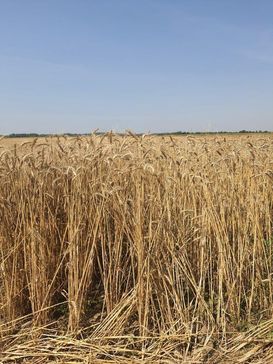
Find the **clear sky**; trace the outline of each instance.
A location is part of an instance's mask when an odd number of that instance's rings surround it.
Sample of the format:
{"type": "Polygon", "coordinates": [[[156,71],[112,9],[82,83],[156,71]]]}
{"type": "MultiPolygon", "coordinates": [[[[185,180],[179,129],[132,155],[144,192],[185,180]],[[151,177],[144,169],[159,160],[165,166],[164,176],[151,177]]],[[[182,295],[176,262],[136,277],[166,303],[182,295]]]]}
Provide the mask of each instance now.
{"type": "Polygon", "coordinates": [[[273,0],[266,0],[0,0],[0,134],[16,132],[60,133],[67,132],[88,132],[95,129],[121,131],[129,129],[139,132],[177,131],[254,130],[273,130],[273,0]]]}

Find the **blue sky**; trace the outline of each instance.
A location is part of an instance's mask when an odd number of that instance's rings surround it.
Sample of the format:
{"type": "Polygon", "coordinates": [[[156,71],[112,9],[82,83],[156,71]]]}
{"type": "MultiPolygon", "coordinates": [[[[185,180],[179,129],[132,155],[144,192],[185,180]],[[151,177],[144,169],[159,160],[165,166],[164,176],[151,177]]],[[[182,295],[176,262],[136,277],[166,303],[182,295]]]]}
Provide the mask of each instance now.
{"type": "Polygon", "coordinates": [[[66,132],[88,132],[95,129],[121,131],[128,129],[138,132],[241,130],[273,130],[273,0],[77,0],[0,0],[0,134],[19,132],[61,133],[66,132]]]}

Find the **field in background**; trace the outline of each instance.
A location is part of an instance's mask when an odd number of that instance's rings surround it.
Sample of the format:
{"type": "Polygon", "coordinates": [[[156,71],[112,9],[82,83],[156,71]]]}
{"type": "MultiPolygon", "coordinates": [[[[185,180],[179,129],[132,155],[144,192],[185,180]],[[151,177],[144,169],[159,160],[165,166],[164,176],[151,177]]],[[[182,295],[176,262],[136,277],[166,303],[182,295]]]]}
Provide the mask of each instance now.
{"type": "Polygon", "coordinates": [[[147,362],[230,363],[271,363],[273,359],[273,140],[273,134],[163,137],[127,135],[122,137],[109,133],[103,136],[69,137],[27,139],[0,139],[0,362],[65,363],[147,362]]]}

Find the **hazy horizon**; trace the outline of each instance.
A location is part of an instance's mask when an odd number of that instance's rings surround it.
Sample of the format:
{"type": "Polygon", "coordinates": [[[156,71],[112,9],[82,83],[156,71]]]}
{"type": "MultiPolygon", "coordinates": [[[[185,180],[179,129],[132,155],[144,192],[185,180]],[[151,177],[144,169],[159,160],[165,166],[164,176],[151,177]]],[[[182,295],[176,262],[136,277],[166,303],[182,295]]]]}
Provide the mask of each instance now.
{"type": "Polygon", "coordinates": [[[109,1],[63,0],[55,1],[15,0],[0,2],[0,134],[21,133],[87,133],[97,128],[101,131],[111,130],[119,132],[129,129],[137,132],[150,133],[183,131],[188,132],[259,130],[273,131],[273,1],[267,0],[262,2],[251,0],[197,0],[193,1],[163,0],[123,0],[109,1]]]}

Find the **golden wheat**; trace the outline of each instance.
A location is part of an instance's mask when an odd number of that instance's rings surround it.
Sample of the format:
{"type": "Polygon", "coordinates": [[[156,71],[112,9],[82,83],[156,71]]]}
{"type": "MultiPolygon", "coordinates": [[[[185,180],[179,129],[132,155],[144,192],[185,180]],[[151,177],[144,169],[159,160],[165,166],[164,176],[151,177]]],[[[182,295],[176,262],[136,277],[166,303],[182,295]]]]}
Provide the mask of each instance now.
{"type": "Polygon", "coordinates": [[[35,139],[30,142],[24,140],[17,143],[1,139],[0,178],[0,362],[55,362],[74,363],[139,362],[186,363],[255,362],[273,362],[272,338],[273,326],[273,138],[271,134],[256,136],[173,137],[137,136],[130,132],[124,137],[109,132],[103,136],[92,134],[88,137],[35,139]]]}

